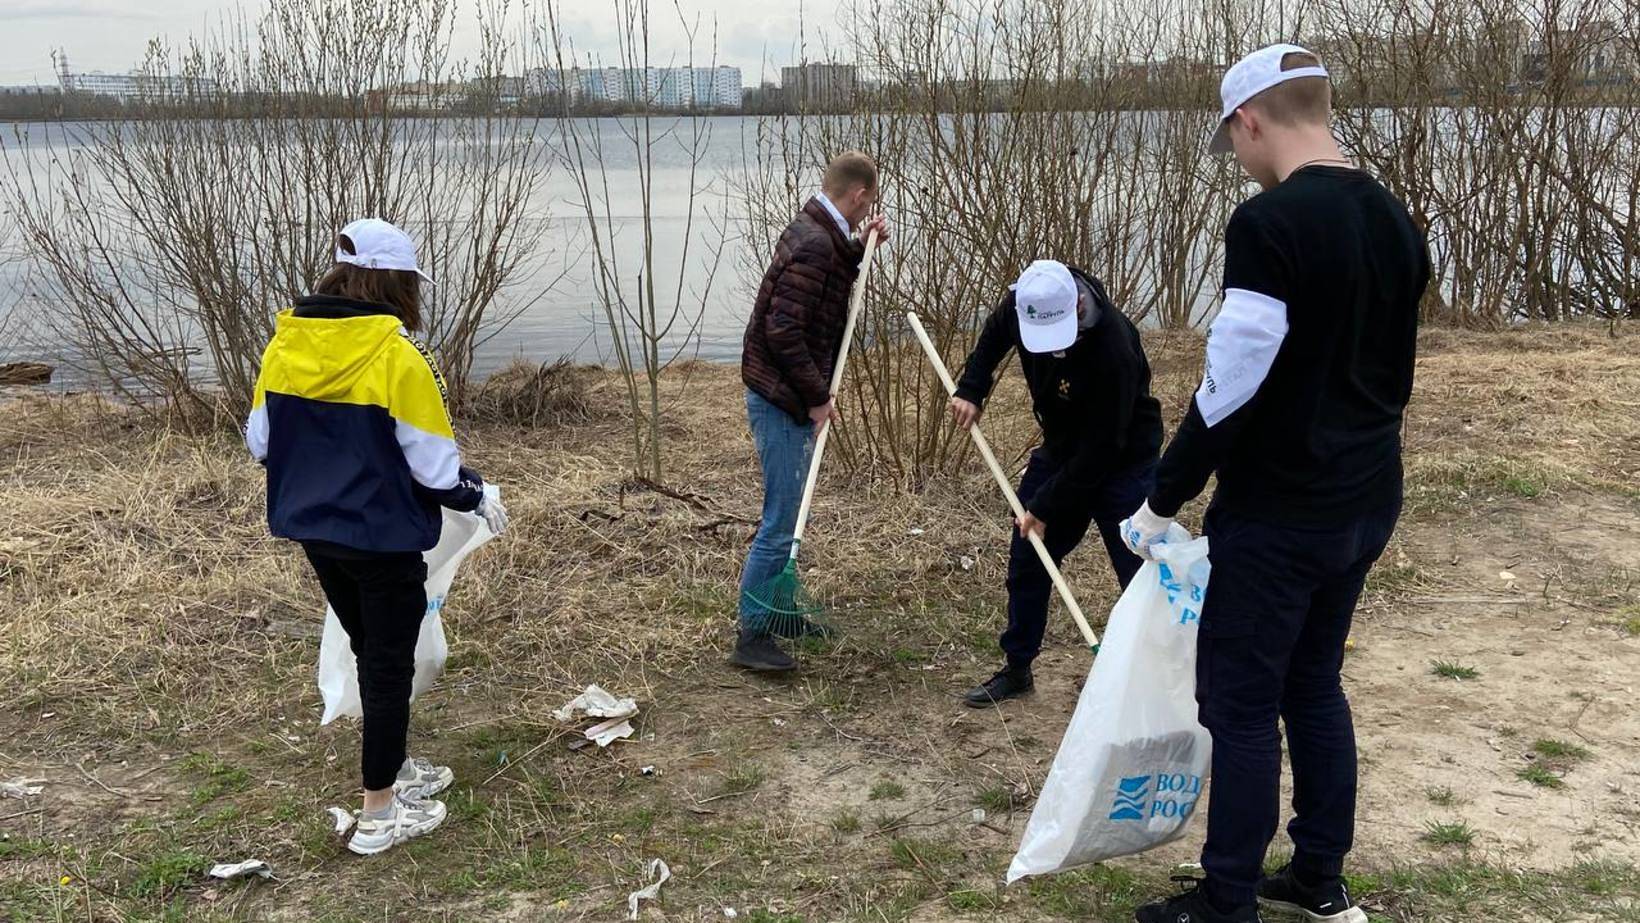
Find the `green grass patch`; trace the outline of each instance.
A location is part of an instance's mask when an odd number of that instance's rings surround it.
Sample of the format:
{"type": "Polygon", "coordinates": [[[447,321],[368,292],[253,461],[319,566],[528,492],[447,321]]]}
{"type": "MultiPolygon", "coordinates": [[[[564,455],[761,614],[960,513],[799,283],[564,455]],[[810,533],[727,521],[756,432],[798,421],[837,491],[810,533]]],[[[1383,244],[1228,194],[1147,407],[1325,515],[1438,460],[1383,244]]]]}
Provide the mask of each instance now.
{"type": "Polygon", "coordinates": [[[203,805],[224,795],[242,791],[250,787],[250,777],[245,769],[229,765],[216,756],[196,751],[179,762],[179,769],[197,778],[200,782],[189,795],[194,804],[203,805]]]}
{"type": "Polygon", "coordinates": [[[1001,814],[1011,811],[1013,807],[1013,792],[1006,786],[999,785],[990,787],[978,793],[975,799],[975,804],[983,808],[990,814],[1001,814]]]}
{"type": "Polygon", "coordinates": [[[1075,919],[1089,919],[1111,923],[1131,921],[1133,909],[1142,903],[1174,892],[1164,876],[1147,880],[1126,869],[1103,864],[1059,874],[1026,879],[1026,891],[1040,910],[1055,917],[1075,919]]]}
{"type": "Polygon", "coordinates": [[[204,857],[189,850],[172,848],[164,851],[150,858],[142,867],[131,887],[131,894],[140,898],[164,897],[181,885],[203,873],[208,863],[204,857]]]}
{"type": "Polygon", "coordinates": [[[766,772],[762,766],[754,763],[742,763],[725,774],[723,782],[723,791],[727,793],[738,794],[751,791],[762,785],[766,779],[766,772]]]}
{"type": "Polygon", "coordinates": [[[1429,822],[1420,838],[1425,842],[1438,846],[1454,846],[1466,848],[1474,844],[1475,832],[1464,822],[1443,823],[1439,822],[1429,822]]]}
{"type": "Polygon", "coordinates": [[[1456,805],[1458,801],[1456,794],[1450,787],[1430,787],[1425,790],[1426,796],[1431,803],[1443,807],[1450,807],[1456,805]]]}
{"type": "Polygon", "coordinates": [[[906,790],[904,786],[898,782],[884,779],[874,784],[869,794],[869,799],[873,801],[890,800],[899,800],[905,798],[906,790]]]}
{"type": "Polygon", "coordinates": [[[843,809],[833,816],[830,822],[831,828],[836,832],[842,834],[850,834],[857,833],[861,828],[861,820],[859,814],[851,809],[843,809]]]}
{"type": "Polygon", "coordinates": [[[1452,661],[1437,660],[1432,662],[1431,673],[1436,676],[1460,681],[1476,679],[1480,675],[1478,669],[1452,661]]]}
{"type": "Polygon", "coordinates": [[[951,909],[965,913],[974,913],[984,911],[996,911],[1002,909],[1002,903],[996,891],[972,889],[963,889],[948,893],[946,899],[951,909]]]}
{"type": "Polygon", "coordinates": [[[1520,770],[1516,777],[1537,787],[1555,790],[1559,790],[1565,787],[1564,780],[1546,767],[1538,764],[1534,764],[1520,770]]]}
{"type": "Polygon", "coordinates": [[[960,863],[962,855],[959,849],[949,844],[927,839],[904,838],[892,840],[889,845],[890,861],[898,868],[906,870],[921,870],[937,877],[942,870],[960,863]]]}
{"type": "Polygon", "coordinates": [[[1617,626],[1620,631],[1630,637],[1640,637],[1640,613],[1631,608],[1620,615],[1617,626]]]}
{"type": "Polygon", "coordinates": [[[1564,763],[1574,763],[1586,760],[1591,755],[1585,747],[1556,739],[1537,739],[1532,745],[1533,752],[1547,759],[1564,763]]]}
{"type": "Polygon", "coordinates": [[[24,861],[34,859],[55,857],[60,849],[52,842],[41,838],[0,836],[0,861],[24,861]]]}

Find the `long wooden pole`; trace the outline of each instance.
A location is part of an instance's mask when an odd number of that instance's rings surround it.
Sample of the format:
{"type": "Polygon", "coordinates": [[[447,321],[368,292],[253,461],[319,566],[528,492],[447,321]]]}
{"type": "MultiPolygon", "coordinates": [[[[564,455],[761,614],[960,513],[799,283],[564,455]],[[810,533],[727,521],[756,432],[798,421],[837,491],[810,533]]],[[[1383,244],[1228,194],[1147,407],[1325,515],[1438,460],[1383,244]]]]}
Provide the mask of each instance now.
{"type": "MultiPolygon", "coordinates": [[[[1099,648],[1099,640],[1087,621],[1062,575],[1037,533],[1028,533],[1027,537],[1089,647],[1097,655],[1099,648]]],[[[1016,518],[1024,518],[1025,511],[1011,483],[976,422],[967,429],[978,450],[1010,505],[1016,518]]],[[[956,386],[939,354],[915,312],[907,312],[907,319],[948,394],[955,397],[956,386]]]]}

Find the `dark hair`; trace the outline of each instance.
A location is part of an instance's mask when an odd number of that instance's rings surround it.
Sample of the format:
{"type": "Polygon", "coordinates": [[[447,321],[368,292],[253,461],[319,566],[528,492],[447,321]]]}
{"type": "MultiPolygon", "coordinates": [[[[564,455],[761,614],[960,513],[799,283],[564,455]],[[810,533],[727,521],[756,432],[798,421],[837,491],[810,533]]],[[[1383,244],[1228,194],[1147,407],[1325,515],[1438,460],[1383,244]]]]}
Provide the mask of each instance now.
{"type": "MultiPolygon", "coordinates": [[[[369,269],[352,264],[338,262],[322,277],[313,290],[317,294],[337,296],[389,307],[409,332],[418,332],[422,326],[419,293],[420,276],[415,271],[383,269],[369,269]]],[[[353,241],[345,235],[338,235],[338,247],[350,255],[356,252],[353,241]]]]}
{"type": "Polygon", "coordinates": [[[878,181],[878,169],[874,160],[868,155],[859,151],[849,151],[838,155],[828,163],[822,179],[822,188],[829,195],[842,195],[857,186],[870,190],[876,190],[878,181]]]}
{"type": "MultiPolygon", "coordinates": [[[[1299,77],[1276,85],[1255,96],[1250,102],[1272,121],[1289,126],[1306,123],[1324,125],[1328,123],[1332,106],[1330,81],[1324,77],[1299,77]]],[[[1289,52],[1281,60],[1281,71],[1319,66],[1319,60],[1309,53],[1289,52]]]]}

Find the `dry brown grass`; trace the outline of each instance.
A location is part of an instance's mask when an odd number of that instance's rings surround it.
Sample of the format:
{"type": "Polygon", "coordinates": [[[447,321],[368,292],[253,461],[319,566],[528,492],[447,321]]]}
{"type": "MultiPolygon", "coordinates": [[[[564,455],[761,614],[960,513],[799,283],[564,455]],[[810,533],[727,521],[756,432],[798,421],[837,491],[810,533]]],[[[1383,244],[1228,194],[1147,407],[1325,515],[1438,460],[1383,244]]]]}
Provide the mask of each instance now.
{"type": "MultiPolygon", "coordinates": [[[[971,759],[963,732],[907,722],[894,703],[934,680],[948,686],[992,660],[1007,546],[1004,506],[978,464],[912,492],[886,478],[825,479],[801,567],[850,633],[838,647],[810,653],[811,670],[774,692],[720,668],[732,630],[737,572],[758,511],[755,468],[736,370],[690,363],[666,378],[670,475],[664,488],[628,477],[625,423],[599,411],[596,375],[562,413],[584,422],[540,428],[471,420],[459,428],[472,464],[506,489],[515,531],[471,560],[445,612],[454,654],[443,683],[416,712],[417,746],[456,765],[465,783],[452,800],[460,823],[376,876],[364,876],[323,833],[322,805],[343,802],[355,783],[355,730],[313,727],[318,590],[293,548],[265,534],[261,473],[230,433],[204,440],[153,429],[134,415],[91,398],[22,398],[0,405],[0,670],[11,693],[0,716],[0,778],[44,770],[53,777],[49,810],[13,821],[0,831],[72,851],[70,859],[0,857],[0,896],[42,913],[65,900],[38,883],[71,866],[93,884],[65,898],[97,920],[157,912],[179,899],[186,918],[378,918],[396,880],[427,888],[426,918],[500,916],[515,894],[572,898],[570,918],[606,920],[645,855],[666,854],[697,870],[676,886],[705,904],[784,894],[815,920],[923,905],[984,910],[946,892],[986,891],[1000,845],[952,864],[935,888],[826,865],[840,833],[816,832],[775,805],[737,814],[734,801],[756,801],[759,773],[801,773],[808,754],[841,765],[862,759],[861,720],[883,732],[870,752],[907,758],[914,744],[883,729],[918,735],[917,752],[943,753],[938,787],[913,779],[909,802],[942,804],[964,788],[1030,790],[1053,743],[1011,731],[995,755],[971,759]],[[670,760],[666,784],[644,788],[620,754],[565,755],[545,714],[590,681],[641,696],[649,760],[670,760]],[[255,851],[297,880],[276,890],[241,888],[214,906],[194,871],[157,890],[140,885],[174,862],[239,859],[255,851]],[[769,739],[772,718],[812,717],[819,735],[801,746],[769,739]],[[157,799],[109,802],[75,764],[112,788],[157,799]],[[694,802],[729,792],[731,778],[744,788],[699,813],[694,802]],[[840,879],[809,880],[818,867],[840,879]],[[774,873],[758,863],[781,853],[774,873]]],[[[1463,516],[1484,491],[1598,492],[1631,499],[1640,467],[1639,357],[1601,329],[1575,327],[1490,334],[1427,334],[1408,439],[1412,516],[1463,516]]],[[[1178,335],[1150,344],[1168,419],[1177,420],[1196,381],[1200,342],[1178,335]]],[[[1086,550],[1073,579],[1088,613],[1109,611],[1115,582],[1086,550]]],[[[991,410],[994,427],[1014,441],[1030,427],[1015,373],[991,410]]],[[[1046,889],[1018,899],[1053,919],[1081,906],[1046,889]]],[[[1075,650],[1072,629],[1053,616],[1049,642],[1075,650]]],[[[888,847],[868,817],[860,844],[888,847]]],[[[490,409],[515,420],[519,404],[490,409]]]]}

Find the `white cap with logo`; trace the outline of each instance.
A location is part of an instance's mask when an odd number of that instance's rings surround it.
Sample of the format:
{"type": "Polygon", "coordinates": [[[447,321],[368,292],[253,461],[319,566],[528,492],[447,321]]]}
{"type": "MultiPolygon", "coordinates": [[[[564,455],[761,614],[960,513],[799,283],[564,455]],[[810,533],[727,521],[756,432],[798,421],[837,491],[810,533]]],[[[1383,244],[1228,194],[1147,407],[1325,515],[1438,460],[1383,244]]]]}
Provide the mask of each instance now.
{"type": "Polygon", "coordinates": [[[335,256],[337,262],[355,265],[367,269],[413,271],[430,284],[435,280],[418,267],[415,245],[409,236],[397,226],[378,218],[363,218],[352,221],[339,232],[353,243],[354,253],[348,253],[338,245],[335,256]]]}
{"type": "Polygon", "coordinates": [[[1300,46],[1291,44],[1276,44],[1262,48],[1247,55],[1233,65],[1221,81],[1221,120],[1210,141],[1209,152],[1221,154],[1231,152],[1232,146],[1229,131],[1229,121],[1236,110],[1260,93],[1289,80],[1308,77],[1328,78],[1328,71],[1322,66],[1302,66],[1283,71],[1281,62],[1289,54],[1313,54],[1300,46]]]}
{"type": "Polygon", "coordinates": [[[1066,349],[1076,341],[1079,328],[1077,308],[1079,292],[1072,274],[1064,264],[1054,260],[1037,260],[1030,264],[1011,287],[1020,324],[1021,345],[1028,351],[1035,353],[1055,352],[1066,349]]]}

